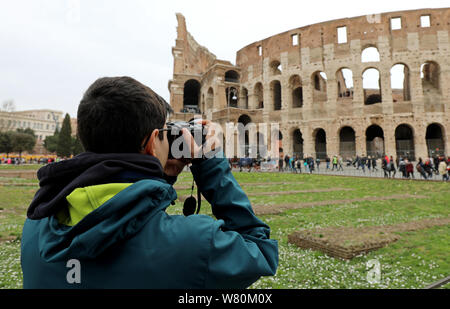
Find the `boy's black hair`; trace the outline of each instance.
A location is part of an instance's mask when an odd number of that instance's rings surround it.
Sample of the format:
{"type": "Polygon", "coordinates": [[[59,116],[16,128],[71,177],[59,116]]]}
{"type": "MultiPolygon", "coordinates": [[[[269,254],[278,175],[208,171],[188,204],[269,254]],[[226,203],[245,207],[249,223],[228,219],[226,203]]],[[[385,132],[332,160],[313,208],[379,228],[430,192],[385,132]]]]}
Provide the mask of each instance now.
{"type": "Polygon", "coordinates": [[[79,105],[77,114],[78,136],[86,151],[98,153],[137,153],[141,151],[141,144],[146,136],[150,134],[156,129],[162,129],[165,123],[167,114],[165,101],[148,87],[129,77],[105,77],[97,80],[86,91],[79,105]]]}

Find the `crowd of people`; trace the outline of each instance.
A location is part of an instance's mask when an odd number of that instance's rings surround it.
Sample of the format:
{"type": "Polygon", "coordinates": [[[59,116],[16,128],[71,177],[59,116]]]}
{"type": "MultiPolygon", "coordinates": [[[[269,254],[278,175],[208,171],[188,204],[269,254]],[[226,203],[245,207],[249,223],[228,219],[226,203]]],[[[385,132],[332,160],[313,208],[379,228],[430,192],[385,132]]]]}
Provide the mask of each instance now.
{"type": "Polygon", "coordinates": [[[55,162],[59,162],[61,160],[60,158],[50,157],[22,157],[10,156],[12,157],[7,156],[3,156],[1,157],[0,158],[0,164],[16,165],[25,164],[47,164],[55,162]]]}
{"type": "MultiPolygon", "coordinates": [[[[438,156],[423,159],[419,158],[417,162],[412,161],[406,157],[400,157],[395,160],[392,156],[385,156],[381,158],[377,158],[373,156],[357,156],[354,158],[347,158],[345,159],[341,156],[336,155],[331,157],[328,156],[324,159],[315,158],[311,156],[307,156],[301,157],[297,155],[293,156],[286,155],[278,160],[277,168],[279,172],[307,173],[320,172],[322,169],[326,171],[344,171],[344,168],[353,168],[364,173],[369,172],[374,172],[382,170],[385,178],[395,178],[397,173],[401,174],[401,177],[407,179],[416,179],[415,172],[419,173],[417,178],[430,179],[435,175],[441,176],[443,181],[450,181],[450,157],[438,156]]],[[[241,171],[246,168],[250,171],[260,169],[262,162],[272,161],[270,158],[266,159],[261,158],[257,159],[245,158],[235,158],[230,160],[230,166],[237,168],[241,171]]]]}

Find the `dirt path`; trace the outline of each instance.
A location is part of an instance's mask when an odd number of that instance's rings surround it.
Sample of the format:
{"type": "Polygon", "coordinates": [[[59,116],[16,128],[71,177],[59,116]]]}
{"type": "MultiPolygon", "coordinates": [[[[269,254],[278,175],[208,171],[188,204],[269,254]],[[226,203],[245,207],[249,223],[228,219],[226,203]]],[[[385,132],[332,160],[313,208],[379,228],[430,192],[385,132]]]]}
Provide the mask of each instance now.
{"type": "Polygon", "coordinates": [[[381,248],[400,239],[401,236],[394,233],[421,230],[437,226],[450,225],[450,218],[434,218],[383,226],[353,227],[332,227],[301,231],[295,232],[288,236],[288,242],[305,249],[311,249],[323,252],[331,256],[346,259],[350,259],[358,255],[381,248]]]}
{"type": "MultiPolygon", "coordinates": [[[[352,191],[355,189],[345,188],[327,188],[325,189],[306,190],[290,191],[286,191],[264,192],[254,192],[246,193],[248,197],[249,196],[272,196],[287,195],[291,195],[301,193],[321,193],[325,192],[346,191],[352,191]]],[[[181,195],[183,196],[179,196],[179,200],[182,202],[190,196],[191,195],[181,195]]],[[[203,196],[201,200],[205,200],[203,196]]],[[[268,207],[270,206],[266,206],[264,207],[268,207]]]]}
{"type": "Polygon", "coordinates": [[[252,205],[254,211],[256,215],[278,214],[283,212],[288,209],[293,209],[306,208],[318,206],[336,205],[343,204],[360,202],[369,201],[378,201],[398,199],[407,199],[411,198],[420,199],[428,198],[425,196],[405,194],[403,195],[396,195],[380,197],[369,197],[353,199],[333,200],[319,201],[315,202],[297,203],[291,203],[271,205],[252,205]]]}
{"type": "Polygon", "coordinates": [[[0,182],[0,186],[11,186],[18,187],[35,186],[39,186],[39,183],[16,183],[0,182]]]}
{"type": "MultiPolygon", "coordinates": [[[[252,183],[240,183],[240,186],[244,188],[246,187],[253,186],[251,187],[257,186],[262,187],[266,186],[285,185],[291,185],[304,184],[304,182],[256,182],[252,183]]],[[[174,186],[175,190],[190,190],[191,188],[191,184],[193,183],[187,184],[189,183],[181,183],[174,186]]]]}

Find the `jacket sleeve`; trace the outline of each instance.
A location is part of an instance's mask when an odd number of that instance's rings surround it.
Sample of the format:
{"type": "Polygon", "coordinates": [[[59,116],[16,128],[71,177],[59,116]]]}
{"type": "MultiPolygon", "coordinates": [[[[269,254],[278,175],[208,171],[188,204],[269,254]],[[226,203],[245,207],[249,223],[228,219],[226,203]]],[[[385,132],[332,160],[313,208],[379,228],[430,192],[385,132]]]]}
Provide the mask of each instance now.
{"type": "Polygon", "coordinates": [[[270,239],[270,228],[255,216],[249,200],[235,179],[225,158],[213,158],[191,166],[191,170],[199,189],[208,202],[212,205],[212,212],[218,220],[213,224],[211,234],[211,242],[207,276],[205,288],[246,288],[263,276],[275,275],[278,264],[278,245],[276,240],[270,239]]]}

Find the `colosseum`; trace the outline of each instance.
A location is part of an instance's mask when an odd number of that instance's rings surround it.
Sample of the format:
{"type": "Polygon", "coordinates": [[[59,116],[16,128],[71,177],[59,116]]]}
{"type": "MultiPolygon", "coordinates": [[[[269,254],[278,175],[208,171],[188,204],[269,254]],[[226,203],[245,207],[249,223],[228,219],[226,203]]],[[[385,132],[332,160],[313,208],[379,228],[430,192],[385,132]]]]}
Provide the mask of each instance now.
{"type": "MultiPolygon", "coordinates": [[[[253,43],[237,51],[236,64],[218,59],[206,48],[198,44],[187,30],[184,15],[177,14],[178,23],[176,45],[172,50],[174,61],[173,79],[169,82],[170,100],[173,111],[171,120],[189,120],[200,116],[223,125],[227,122],[240,123],[280,123],[280,130],[277,141],[285,154],[323,158],[327,156],[340,155],[344,157],[391,155],[395,157],[406,156],[413,160],[426,156],[449,155],[450,141],[448,133],[450,129],[450,8],[394,12],[334,20],[293,29],[253,43]]],[[[257,141],[264,137],[264,133],[257,132],[257,141]]]]}

